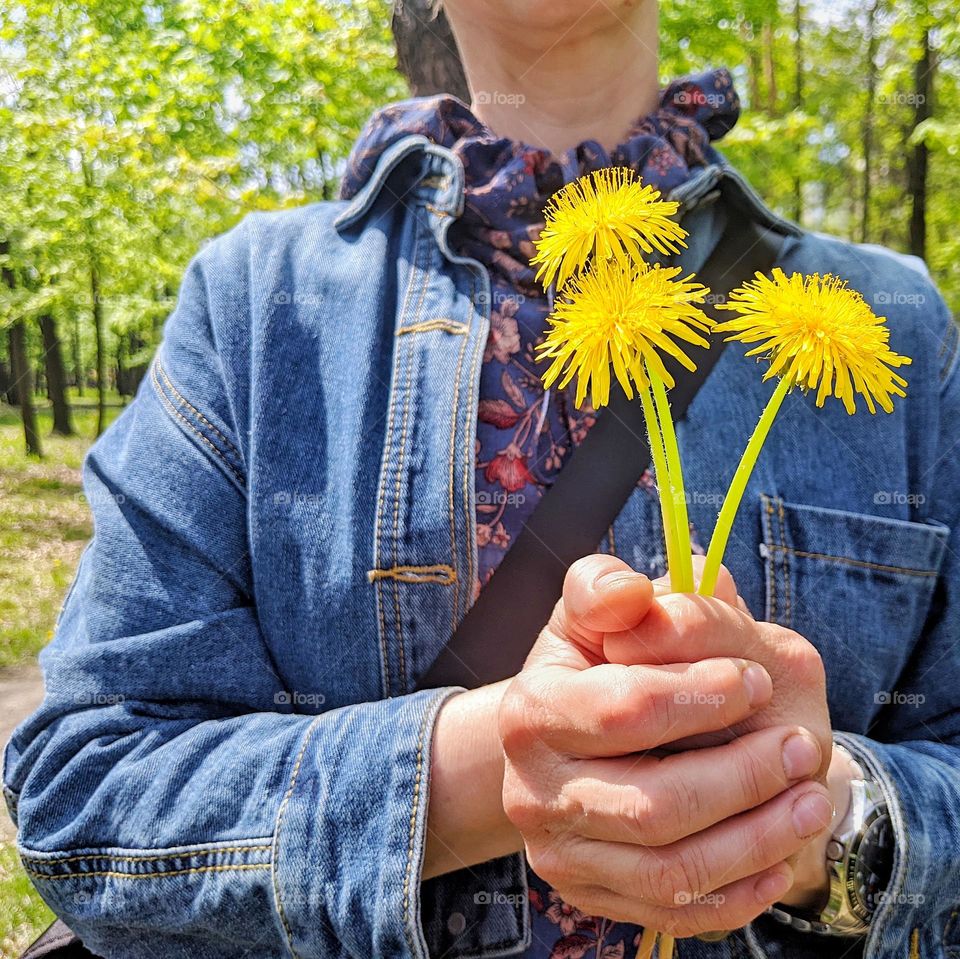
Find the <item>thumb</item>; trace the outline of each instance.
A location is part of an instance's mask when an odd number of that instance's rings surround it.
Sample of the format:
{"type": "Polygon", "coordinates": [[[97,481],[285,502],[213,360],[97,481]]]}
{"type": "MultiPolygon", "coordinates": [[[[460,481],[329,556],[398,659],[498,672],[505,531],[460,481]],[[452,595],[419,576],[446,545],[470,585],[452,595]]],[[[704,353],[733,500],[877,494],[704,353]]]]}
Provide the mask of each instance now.
{"type": "Polygon", "coordinates": [[[653,602],[654,592],[652,584],[648,578],[634,571],[623,561],[610,555],[598,554],[577,560],[568,570],[565,578],[562,597],[555,606],[551,619],[540,635],[526,661],[525,668],[549,666],[559,666],[581,670],[605,661],[603,654],[603,637],[605,632],[629,630],[637,626],[645,617],[653,602]]]}
{"type": "Polygon", "coordinates": [[[644,619],[653,601],[653,586],[647,577],[636,572],[623,561],[611,555],[596,554],[579,560],[570,567],[565,578],[562,599],[555,612],[555,618],[559,618],[558,630],[569,639],[593,652],[602,654],[603,633],[632,629],[644,619]]]}

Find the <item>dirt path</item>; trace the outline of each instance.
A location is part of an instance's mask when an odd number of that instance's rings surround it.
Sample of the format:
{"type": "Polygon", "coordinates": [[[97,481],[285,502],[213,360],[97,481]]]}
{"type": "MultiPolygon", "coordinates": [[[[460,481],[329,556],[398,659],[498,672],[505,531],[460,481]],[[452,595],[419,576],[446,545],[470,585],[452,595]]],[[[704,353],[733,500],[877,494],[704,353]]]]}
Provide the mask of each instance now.
{"type": "MultiPolygon", "coordinates": [[[[39,666],[35,663],[23,666],[13,667],[0,671],[0,733],[0,743],[4,748],[16,726],[34,710],[42,700],[43,692],[42,678],[39,666]]],[[[14,839],[14,827],[7,814],[5,804],[0,803],[0,842],[14,839]]]]}

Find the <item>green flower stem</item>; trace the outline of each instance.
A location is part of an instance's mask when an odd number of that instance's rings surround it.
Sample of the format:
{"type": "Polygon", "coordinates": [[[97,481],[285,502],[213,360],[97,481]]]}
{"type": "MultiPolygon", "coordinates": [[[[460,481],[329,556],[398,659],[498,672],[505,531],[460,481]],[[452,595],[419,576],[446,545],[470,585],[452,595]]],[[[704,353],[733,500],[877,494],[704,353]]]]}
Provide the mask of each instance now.
{"type": "Polygon", "coordinates": [[[790,377],[783,377],[765,408],[748,443],[724,500],[708,549],[699,590],[699,595],[712,596],[734,521],[747,485],[775,418],[791,386],[790,377]]]}
{"type": "Polygon", "coordinates": [[[687,504],[678,442],[665,386],[661,379],[648,371],[655,400],[666,454],[670,492],[673,502],[673,511],[678,565],[678,591],[692,593],[694,589],[694,583],[687,504]]]}
{"type": "Polygon", "coordinates": [[[651,388],[639,388],[639,394],[644,415],[659,494],[662,524],[667,554],[667,565],[673,591],[680,591],[679,574],[672,495],[668,478],[669,474],[661,429],[657,418],[651,388]]]}

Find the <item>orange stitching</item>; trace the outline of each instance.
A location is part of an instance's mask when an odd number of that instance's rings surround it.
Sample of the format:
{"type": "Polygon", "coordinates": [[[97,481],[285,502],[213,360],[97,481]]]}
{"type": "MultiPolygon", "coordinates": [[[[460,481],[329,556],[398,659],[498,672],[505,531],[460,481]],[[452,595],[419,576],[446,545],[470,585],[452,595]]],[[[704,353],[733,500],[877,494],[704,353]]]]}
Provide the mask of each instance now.
{"type": "Polygon", "coordinates": [[[232,465],[221,450],[179,411],[173,405],[165,393],[156,375],[156,364],[153,365],[151,378],[155,385],[157,394],[168,411],[187,426],[202,442],[208,446],[227,467],[241,485],[245,487],[245,480],[232,465]]]}
{"type": "Polygon", "coordinates": [[[271,869],[271,863],[246,863],[209,866],[142,874],[107,871],[74,872],[58,875],[50,875],[30,870],[25,870],[28,875],[39,880],[56,881],[94,877],[107,877],[133,880],[158,879],[181,875],[214,872],[253,870],[266,870],[271,869]]]}
{"type": "Polygon", "coordinates": [[[425,209],[430,212],[442,218],[450,217],[452,215],[449,211],[442,210],[432,205],[425,205],[425,209]]]}
{"type": "Polygon", "coordinates": [[[608,539],[610,552],[612,556],[617,556],[615,534],[613,525],[610,525],[608,532],[608,539]]]}
{"type": "Polygon", "coordinates": [[[841,556],[797,550],[787,547],[774,544],[772,548],[788,552],[794,556],[836,562],[856,567],[880,571],[927,578],[939,576],[938,570],[920,570],[909,568],[883,565],[841,556]]]}
{"type": "Polygon", "coordinates": [[[117,857],[106,853],[81,855],[58,859],[45,859],[29,855],[20,854],[21,860],[25,863],[34,863],[40,865],[59,865],[65,863],[80,861],[94,861],[108,859],[113,862],[134,862],[169,861],[200,856],[208,856],[226,853],[267,850],[271,848],[270,843],[262,843],[258,845],[222,847],[212,847],[191,852],[175,853],[153,856],[123,856],[117,857]]]}
{"type": "MultiPolygon", "coordinates": [[[[459,410],[460,388],[462,375],[463,361],[469,339],[463,339],[458,354],[453,393],[452,413],[449,440],[448,471],[448,496],[451,563],[459,562],[456,538],[456,525],[454,492],[455,488],[455,447],[459,410]]],[[[455,632],[459,605],[459,581],[455,575],[451,620],[451,632],[455,632]]],[[[463,465],[465,469],[469,469],[469,462],[463,465]]],[[[467,517],[467,523],[474,521],[471,517],[467,517]]],[[[469,329],[468,325],[463,323],[465,330],[469,329]]]]}
{"type": "Polygon", "coordinates": [[[403,327],[396,332],[397,336],[413,333],[426,332],[436,330],[440,330],[459,335],[465,335],[469,332],[469,328],[464,324],[453,321],[443,318],[438,318],[431,320],[425,321],[409,326],[403,327]]]}
{"type": "Polygon", "coordinates": [[[919,949],[919,928],[914,928],[911,934],[910,943],[910,959],[919,959],[920,952],[919,949]]]}
{"type": "MultiPolygon", "coordinates": [[[[309,743],[322,717],[318,716],[313,721],[305,734],[303,743],[296,758],[289,785],[278,811],[273,843],[273,866],[277,864],[279,857],[279,838],[284,816],[298,777],[302,762],[309,743]]],[[[296,950],[293,944],[293,935],[283,907],[277,871],[273,870],[273,886],[276,906],[287,937],[289,948],[294,959],[298,959],[296,950]]]]}
{"type": "MultiPolygon", "coordinates": [[[[785,622],[783,625],[790,627],[792,622],[792,603],[790,579],[790,566],[788,557],[789,553],[783,552],[783,566],[785,601],[786,605],[785,622]]],[[[780,542],[786,550],[785,518],[782,499],[778,499],[777,503],[780,531],[780,542]]]]}
{"type": "Polygon", "coordinates": [[[158,355],[156,366],[159,373],[180,402],[193,412],[198,418],[223,440],[224,443],[241,459],[239,451],[229,438],[226,436],[203,415],[197,408],[192,405],[174,385],[169,378],[162,366],[161,360],[158,355]]]}
{"type": "MultiPolygon", "coordinates": [[[[466,589],[473,591],[475,575],[474,566],[476,551],[476,524],[475,517],[470,515],[470,491],[473,486],[474,470],[470,467],[475,461],[475,454],[471,438],[472,429],[468,428],[464,432],[464,462],[462,495],[464,515],[470,534],[470,547],[467,551],[467,567],[466,589]]],[[[485,343],[481,342],[482,337],[478,337],[470,367],[469,380],[472,389],[476,392],[476,377],[477,361],[484,351],[485,343]]],[[[471,287],[471,303],[474,303],[477,290],[476,275],[473,275],[471,287]]]]}
{"type": "MultiPolygon", "coordinates": [[[[768,600],[770,608],[770,621],[777,624],[777,597],[776,566],[772,552],[768,554],[768,600]]],[[[769,497],[763,495],[763,501],[767,517],[765,535],[768,540],[772,540],[772,526],[770,522],[773,515],[773,505],[769,497]]],[[[768,550],[776,544],[768,543],[768,550]]]]}
{"type": "Polygon", "coordinates": [[[406,936],[411,949],[414,954],[418,951],[410,934],[410,917],[409,913],[410,899],[409,893],[412,868],[413,852],[416,834],[416,817],[419,804],[423,754],[423,744],[427,726],[433,710],[432,702],[426,710],[421,724],[417,746],[417,752],[411,813],[409,824],[408,854],[403,889],[404,927],[406,936]]]}
{"type": "MultiPolygon", "coordinates": [[[[394,400],[396,392],[397,368],[397,358],[395,355],[392,373],[388,405],[388,419],[378,489],[374,536],[375,540],[374,561],[379,564],[381,548],[383,516],[390,465],[392,462],[394,426],[396,407],[394,400]]],[[[392,684],[387,637],[385,603],[381,588],[376,586],[378,580],[370,579],[375,586],[375,597],[378,618],[380,647],[383,666],[383,674],[386,696],[392,695],[392,684]]],[[[406,314],[413,285],[416,268],[415,256],[409,272],[403,303],[400,310],[401,317],[406,314]]],[[[414,251],[418,248],[422,228],[420,216],[415,216],[414,221],[414,235],[413,239],[414,251]]]]}
{"type": "Polygon", "coordinates": [[[396,581],[412,583],[437,582],[446,585],[453,585],[457,583],[457,576],[455,570],[447,564],[439,564],[431,566],[417,566],[401,565],[386,569],[375,569],[368,571],[367,578],[371,582],[388,579],[396,581]]]}

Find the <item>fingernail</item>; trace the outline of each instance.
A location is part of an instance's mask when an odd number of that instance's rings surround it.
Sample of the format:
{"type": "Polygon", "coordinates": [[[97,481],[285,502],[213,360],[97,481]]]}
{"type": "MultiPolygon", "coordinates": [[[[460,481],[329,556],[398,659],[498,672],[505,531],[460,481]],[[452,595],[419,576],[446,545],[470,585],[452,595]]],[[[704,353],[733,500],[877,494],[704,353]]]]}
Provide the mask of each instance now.
{"type": "Polygon", "coordinates": [[[818,792],[804,794],[794,804],[792,810],[792,819],[797,838],[805,839],[814,835],[829,826],[833,816],[833,805],[828,797],[818,792]]]}
{"type": "Polygon", "coordinates": [[[760,902],[765,904],[776,902],[786,894],[792,886],[794,881],[793,871],[786,867],[782,866],[775,872],[768,872],[755,883],[755,894],[760,902]]]}
{"type": "Polygon", "coordinates": [[[790,780],[800,779],[813,775],[820,766],[821,756],[819,745],[812,737],[805,733],[798,733],[788,737],[783,744],[782,751],[783,766],[786,777],[790,780]]]}
{"type": "Polygon", "coordinates": [[[771,677],[763,667],[753,663],[742,673],[742,679],[747,692],[748,702],[751,707],[762,705],[770,700],[773,690],[771,677]]]}

